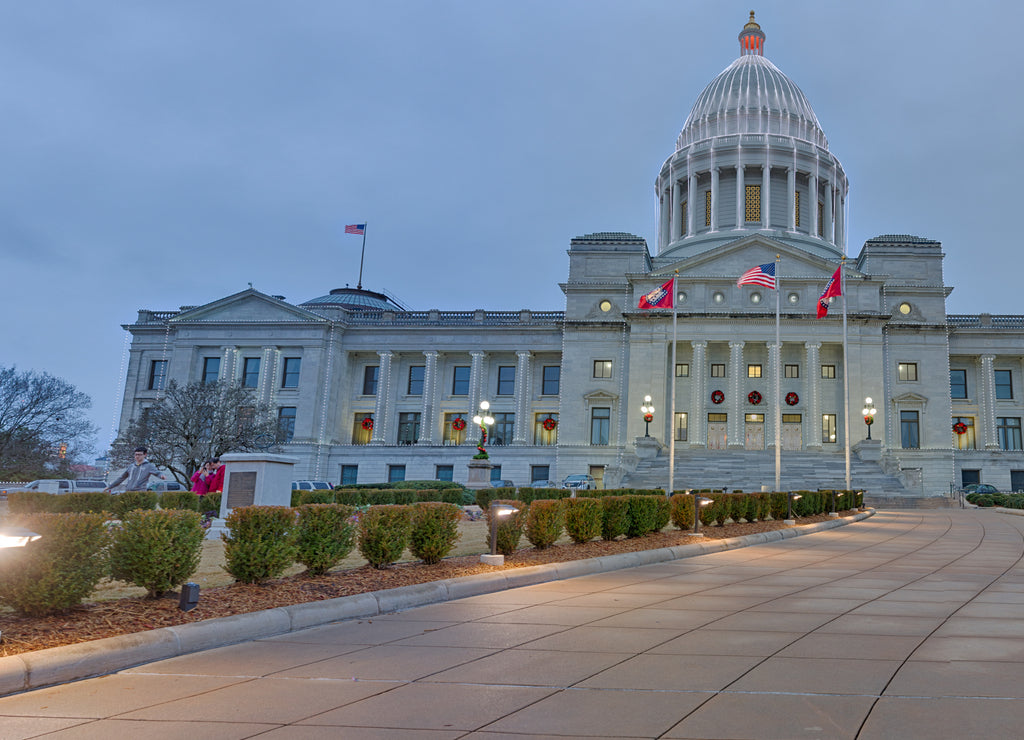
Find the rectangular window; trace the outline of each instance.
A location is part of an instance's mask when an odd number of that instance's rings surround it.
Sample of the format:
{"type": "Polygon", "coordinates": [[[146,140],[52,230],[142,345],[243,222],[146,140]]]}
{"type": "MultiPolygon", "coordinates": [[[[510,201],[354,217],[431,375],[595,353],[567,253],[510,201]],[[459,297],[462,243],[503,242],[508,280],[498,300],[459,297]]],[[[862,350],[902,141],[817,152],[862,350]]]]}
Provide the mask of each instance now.
{"type": "Polygon", "coordinates": [[[453,481],[454,469],[454,465],[435,465],[435,480],[442,481],[453,481]]]}
{"type": "Polygon", "coordinates": [[[995,370],[994,374],[996,397],[998,399],[1013,399],[1012,378],[1011,370],[995,370]]]}
{"type": "Polygon", "coordinates": [[[800,198],[801,194],[798,190],[795,193],[795,201],[794,205],[795,217],[795,226],[799,228],[801,224],[800,211],[800,198]]]}
{"type": "Polygon", "coordinates": [[[822,443],[827,444],[835,444],[837,441],[837,420],[835,414],[822,414],[822,443]]]}
{"type": "Polygon", "coordinates": [[[901,447],[908,449],[916,449],[920,447],[919,432],[919,412],[915,411],[900,411],[900,417],[901,439],[901,447]]]}
{"type": "Polygon", "coordinates": [[[996,422],[996,428],[1000,449],[1005,450],[1022,450],[1021,417],[997,417],[996,422]]]}
{"type": "Polygon", "coordinates": [[[836,370],[835,365],[821,365],[821,378],[826,379],[836,379],[836,370]]]}
{"type": "Polygon", "coordinates": [[[822,236],[824,227],[824,204],[822,201],[818,201],[817,228],[817,236],[822,236]]]}
{"type": "Polygon", "coordinates": [[[419,436],[420,422],[421,414],[417,412],[399,414],[398,443],[408,445],[415,444],[419,436]]]}
{"type": "Polygon", "coordinates": [[[495,421],[491,428],[488,445],[499,446],[511,445],[513,437],[515,413],[493,413],[495,421]]]}
{"type": "Polygon", "coordinates": [[[548,446],[557,444],[557,435],[558,413],[539,413],[534,415],[534,445],[548,446]]]}
{"type": "Polygon", "coordinates": [[[297,407],[280,407],[278,413],[278,436],[282,443],[289,443],[294,437],[297,407]]]}
{"type": "Polygon", "coordinates": [[[465,413],[444,413],[444,426],[442,443],[445,445],[458,445],[463,443],[470,425],[470,422],[465,413]]]}
{"type": "Polygon", "coordinates": [[[910,382],[917,381],[917,363],[898,363],[898,380],[901,381],[910,382]]]}
{"type": "Polygon", "coordinates": [[[610,441],[610,408],[593,408],[591,416],[591,445],[609,445],[610,441]]]}
{"type": "Polygon", "coordinates": [[[531,465],[531,483],[549,480],[550,472],[550,466],[546,465],[531,465]]]}
{"type": "Polygon", "coordinates": [[[593,364],[593,378],[612,378],[612,361],[606,360],[596,360],[593,364]]]}
{"type": "Polygon", "coordinates": [[[761,221],[761,185],[745,185],[745,222],[757,222],[761,221]]]}
{"type": "Polygon", "coordinates": [[[705,227],[710,227],[711,225],[712,206],[711,195],[711,191],[705,191],[705,227]]]}
{"type": "Polygon", "coordinates": [[[725,364],[711,364],[711,377],[726,377],[725,364]]]}
{"type": "Polygon", "coordinates": [[[214,357],[207,357],[203,359],[203,365],[201,381],[204,384],[212,384],[218,382],[220,363],[220,358],[214,357]]]}
{"type": "Polygon", "coordinates": [[[425,371],[425,366],[410,366],[407,388],[408,395],[423,395],[425,371]]]}
{"type": "Polygon", "coordinates": [[[675,367],[675,377],[689,377],[689,367],[688,363],[677,363],[675,367]]]}
{"type": "Polygon", "coordinates": [[[762,378],[762,365],[758,364],[748,364],[748,378],[762,378]]]}
{"type": "Polygon", "coordinates": [[[968,399],[966,370],[960,369],[950,369],[950,381],[951,397],[954,399],[968,399]]]}
{"type": "Polygon", "coordinates": [[[745,423],[755,423],[764,424],[764,414],[756,413],[749,413],[744,415],[744,419],[745,423]]]}
{"type": "Polygon", "coordinates": [[[357,484],[358,474],[358,465],[341,465],[341,485],[353,485],[357,484]]]}
{"type": "Polygon", "coordinates": [[[680,233],[686,234],[687,230],[688,218],[688,201],[683,201],[681,204],[681,228],[680,233]]]}
{"type": "Polygon", "coordinates": [[[367,445],[371,440],[374,421],[374,417],[372,413],[356,413],[354,416],[354,422],[352,438],[352,443],[356,445],[367,445]]]}
{"type": "Polygon", "coordinates": [[[168,360],[156,360],[151,362],[148,384],[148,390],[163,390],[165,386],[168,360]]]}
{"type": "Polygon", "coordinates": [[[453,374],[452,396],[468,396],[469,392],[470,366],[455,366],[453,374]]]}
{"type": "Polygon", "coordinates": [[[799,372],[799,365],[795,364],[786,364],[784,367],[784,377],[788,379],[795,379],[800,377],[799,372]]]}
{"type": "Polygon", "coordinates": [[[516,368],[513,366],[498,366],[497,395],[514,395],[515,373],[516,368]]]}
{"type": "Polygon", "coordinates": [[[542,395],[558,395],[560,391],[560,366],[544,366],[542,370],[542,395]]]}
{"type": "Polygon", "coordinates": [[[388,482],[392,483],[397,482],[401,482],[405,480],[406,469],[406,465],[387,465],[388,477],[388,482]]]}
{"type": "Polygon", "coordinates": [[[802,423],[802,414],[782,414],[782,423],[787,424],[793,423],[794,424],[802,423]]]}
{"type": "Polygon", "coordinates": [[[676,441],[687,441],[688,437],[688,416],[687,412],[676,412],[675,415],[674,432],[676,441]]]}
{"type": "Polygon", "coordinates": [[[299,379],[301,363],[301,358],[292,357],[284,358],[281,388],[297,388],[299,384],[299,379]]]}
{"type": "Polygon", "coordinates": [[[241,381],[241,385],[246,388],[257,388],[261,363],[261,358],[245,358],[243,361],[243,371],[241,381]]]}
{"type": "Polygon", "coordinates": [[[364,369],[363,387],[362,394],[371,396],[377,394],[379,366],[369,366],[364,369]]]}

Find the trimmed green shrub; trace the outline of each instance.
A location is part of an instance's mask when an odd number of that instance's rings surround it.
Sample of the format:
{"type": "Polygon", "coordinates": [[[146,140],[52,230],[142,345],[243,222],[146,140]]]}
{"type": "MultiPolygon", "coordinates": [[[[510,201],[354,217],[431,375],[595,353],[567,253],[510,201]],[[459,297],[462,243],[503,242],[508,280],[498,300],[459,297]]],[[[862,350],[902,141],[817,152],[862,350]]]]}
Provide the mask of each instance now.
{"type": "Polygon", "coordinates": [[[660,532],[669,524],[671,517],[669,498],[662,493],[652,495],[654,496],[656,512],[652,532],[660,532]]]}
{"type": "Polygon", "coordinates": [[[529,504],[526,516],[525,532],[528,540],[536,549],[544,549],[554,544],[562,535],[565,520],[563,502],[557,499],[538,499],[529,504]]]}
{"type": "Polygon", "coordinates": [[[220,534],[224,544],[225,570],[238,581],[245,583],[257,583],[280,576],[295,560],[296,548],[294,539],[295,515],[291,508],[280,506],[249,506],[234,508],[224,522],[229,532],[220,534]]]}
{"type": "Polygon", "coordinates": [[[79,492],[53,495],[53,500],[48,507],[50,511],[58,513],[71,513],[80,512],[101,513],[110,512],[113,507],[113,498],[111,494],[100,491],[94,492],[79,492]]]}
{"type": "Polygon", "coordinates": [[[335,503],[335,495],[333,490],[328,490],[318,489],[316,490],[304,490],[300,492],[299,501],[299,506],[310,504],[330,504],[335,503]]]}
{"type": "Polygon", "coordinates": [[[608,541],[613,540],[627,533],[630,525],[629,500],[626,496],[605,496],[600,499],[603,507],[602,530],[602,538],[608,541]]]}
{"type": "Polygon", "coordinates": [[[462,518],[462,510],[456,504],[434,501],[424,501],[412,505],[411,529],[409,548],[412,554],[427,564],[434,564],[439,562],[450,553],[460,536],[458,525],[462,518]]]}
{"type": "Polygon", "coordinates": [[[669,501],[671,521],[674,526],[681,530],[688,530],[693,528],[693,520],[694,498],[691,494],[678,493],[673,495],[669,501]]]}
{"type": "Polygon", "coordinates": [[[195,492],[189,491],[165,491],[160,494],[159,501],[159,505],[161,509],[179,509],[193,511],[199,511],[199,496],[195,492]]]}
{"type": "Polygon", "coordinates": [[[573,541],[579,544],[586,543],[602,534],[603,507],[599,498],[563,498],[565,525],[566,532],[573,541]]]}
{"type": "Polygon", "coordinates": [[[92,592],[107,572],[108,562],[106,552],[110,537],[105,523],[106,516],[96,513],[72,513],[68,514],[39,513],[20,516],[13,522],[43,536],[24,547],[6,549],[0,559],[0,602],[27,616],[42,616],[60,612],[73,607],[92,592]]]}
{"type": "Polygon", "coordinates": [[[373,568],[383,569],[399,560],[409,542],[411,531],[411,507],[387,505],[385,506],[372,506],[360,515],[358,523],[358,547],[361,554],[373,568]]]}
{"type": "Polygon", "coordinates": [[[10,514],[28,514],[48,512],[52,511],[52,502],[58,497],[45,492],[24,490],[22,491],[11,491],[8,495],[8,510],[10,514]]]}
{"type": "Polygon", "coordinates": [[[658,530],[657,523],[659,519],[658,502],[665,496],[651,495],[628,495],[629,522],[626,533],[628,537],[640,537],[658,530]]]}
{"type": "MultiPolygon", "coordinates": [[[[509,505],[518,510],[508,515],[498,518],[496,545],[497,552],[506,556],[511,556],[518,548],[523,532],[526,504],[520,500],[504,499],[497,499],[492,503],[509,505]]],[[[487,533],[487,545],[490,546],[491,520],[490,506],[485,511],[485,518],[488,524],[487,533]]]]}
{"type": "Polygon", "coordinates": [[[199,567],[204,533],[198,512],[183,510],[150,510],[134,509],[126,512],[119,527],[113,533],[110,554],[111,577],[146,589],[149,597],[156,598],[186,582],[199,567]]]}
{"type": "Polygon", "coordinates": [[[156,509],[158,498],[157,492],[151,491],[127,491],[118,495],[114,495],[111,502],[112,506],[111,511],[114,518],[123,520],[128,512],[136,510],[152,510],[156,509]]]}
{"type": "Polygon", "coordinates": [[[306,572],[311,575],[321,575],[336,565],[349,555],[355,546],[355,524],[352,518],[355,509],[349,506],[326,503],[312,503],[302,505],[296,509],[295,543],[296,547],[295,561],[306,567],[306,572]]]}
{"type": "Polygon", "coordinates": [[[770,514],[773,519],[781,521],[787,519],[787,498],[788,494],[785,492],[770,492],[770,514]]]}
{"type": "Polygon", "coordinates": [[[222,491],[208,493],[199,497],[198,505],[200,514],[209,514],[215,517],[219,516],[221,508],[222,491]]]}

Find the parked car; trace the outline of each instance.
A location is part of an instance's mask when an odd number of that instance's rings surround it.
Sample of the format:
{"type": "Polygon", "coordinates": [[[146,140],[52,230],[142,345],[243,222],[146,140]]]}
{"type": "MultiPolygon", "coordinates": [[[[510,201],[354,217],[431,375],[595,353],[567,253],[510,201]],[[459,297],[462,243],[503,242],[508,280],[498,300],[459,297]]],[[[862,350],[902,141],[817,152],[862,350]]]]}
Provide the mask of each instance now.
{"type": "Polygon", "coordinates": [[[105,481],[97,479],[84,479],[80,480],[62,479],[40,479],[29,483],[18,489],[12,488],[8,490],[29,490],[60,494],[76,492],[88,492],[103,491],[106,487],[105,481]]]}
{"type": "Polygon", "coordinates": [[[148,490],[160,492],[169,491],[177,491],[186,490],[182,484],[175,481],[167,480],[169,481],[159,481],[152,483],[148,486],[148,490]]]}
{"type": "Polygon", "coordinates": [[[562,488],[580,490],[592,490],[596,488],[595,480],[592,476],[584,474],[570,475],[565,478],[562,483],[562,488]]]}
{"type": "Polygon", "coordinates": [[[996,487],[989,484],[982,484],[972,483],[964,487],[964,493],[967,494],[973,493],[984,494],[998,493],[999,491],[996,487]]]}
{"type": "Polygon", "coordinates": [[[540,480],[536,481],[533,481],[525,487],[534,488],[559,488],[559,486],[556,482],[549,480],[540,480]]]}
{"type": "Polygon", "coordinates": [[[495,488],[514,488],[516,487],[513,481],[509,480],[490,480],[489,486],[495,488]]]}
{"type": "Polygon", "coordinates": [[[333,489],[333,485],[331,483],[324,481],[299,480],[297,481],[292,481],[291,488],[293,490],[329,490],[333,489]]]}

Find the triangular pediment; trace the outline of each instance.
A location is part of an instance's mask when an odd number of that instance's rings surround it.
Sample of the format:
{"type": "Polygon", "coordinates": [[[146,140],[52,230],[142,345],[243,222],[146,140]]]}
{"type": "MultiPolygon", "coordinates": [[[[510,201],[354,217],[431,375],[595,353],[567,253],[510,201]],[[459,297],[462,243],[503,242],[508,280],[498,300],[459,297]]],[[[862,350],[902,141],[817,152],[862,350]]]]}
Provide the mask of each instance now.
{"type": "Polygon", "coordinates": [[[598,390],[588,393],[583,396],[586,403],[592,405],[604,403],[614,403],[619,399],[618,395],[607,391],[598,390]]]}
{"type": "Polygon", "coordinates": [[[922,395],[912,392],[909,392],[894,396],[891,399],[894,404],[906,406],[923,406],[927,404],[928,398],[922,395]]]}
{"type": "Polygon", "coordinates": [[[327,320],[316,314],[288,303],[279,298],[262,293],[254,289],[249,289],[184,311],[171,319],[172,323],[199,321],[204,322],[237,322],[241,321],[278,322],[289,322],[302,321],[323,323],[327,320]]]}

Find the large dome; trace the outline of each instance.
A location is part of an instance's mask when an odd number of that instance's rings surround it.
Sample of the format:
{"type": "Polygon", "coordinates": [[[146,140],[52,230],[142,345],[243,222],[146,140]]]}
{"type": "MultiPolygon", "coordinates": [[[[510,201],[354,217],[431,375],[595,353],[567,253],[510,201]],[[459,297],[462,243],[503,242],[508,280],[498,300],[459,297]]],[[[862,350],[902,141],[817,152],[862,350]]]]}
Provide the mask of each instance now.
{"type": "Polygon", "coordinates": [[[777,134],[807,141],[827,149],[827,140],[807,97],[796,84],[763,55],[764,34],[752,17],[740,35],[741,56],[711,81],[697,99],[677,140],[677,151],[695,142],[719,136],[738,134],[777,134]]]}

